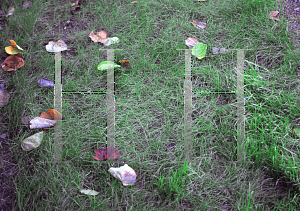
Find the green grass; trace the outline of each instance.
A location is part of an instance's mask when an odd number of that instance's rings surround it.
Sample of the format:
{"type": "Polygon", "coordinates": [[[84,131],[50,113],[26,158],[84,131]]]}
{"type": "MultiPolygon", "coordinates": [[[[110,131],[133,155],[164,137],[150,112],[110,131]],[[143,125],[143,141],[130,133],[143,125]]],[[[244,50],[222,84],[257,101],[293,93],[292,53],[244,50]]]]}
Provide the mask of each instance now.
{"type": "MultiPolygon", "coordinates": [[[[187,0],[139,1],[133,5],[130,1],[84,1],[78,14],[71,16],[69,3],[65,0],[39,1],[32,0],[33,6],[23,11],[20,3],[15,3],[16,12],[7,18],[7,24],[0,34],[0,56],[7,57],[4,48],[10,45],[10,38],[26,51],[24,55],[25,66],[15,72],[1,71],[0,77],[5,81],[5,88],[10,94],[10,100],[8,104],[0,108],[1,120],[9,134],[8,139],[17,169],[13,177],[15,195],[10,197],[14,210],[210,210],[299,210],[299,188],[295,184],[300,183],[298,167],[299,163],[299,140],[292,135],[292,128],[299,126],[299,101],[297,97],[299,90],[299,73],[295,72],[300,58],[299,50],[294,48],[286,30],[286,21],[282,17],[279,22],[267,18],[271,10],[278,10],[274,2],[269,0],[239,1],[220,0],[201,2],[187,0]],[[40,147],[30,152],[23,151],[19,145],[22,140],[40,131],[20,123],[23,116],[35,117],[53,107],[54,89],[38,87],[37,80],[42,77],[54,81],[54,54],[45,51],[45,44],[63,39],[71,50],[62,52],[62,82],[64,91],[106,91],[106,72],[97,70],[97,65],[106,59],[106,52],[99,48],[116,48],[124,50],[115,51],[115,61],[122,59],[130,61],[130,66],[124,71],[115,71],[116,108],[115,117],[115,143],[122,160],[135,170],[138,179],[134,185],[126,187],[108,173],[110,165],[93,159],[94,150],[106,147],[106,95],[63,94],[63,160],[72,160],[69,164],[52,164],[46,162],[53,160],[54,131],[48,131],[40,147]],[[247,156],[247,162],[243,164],[236,163],[236,94],[199,94],[193,98],[193,156],[190,164],[184,163],[184,94],[184,51],[175,49],[186,49],[185,40],[190,36],[208,45],[207,56],[202,60],[192,57],[193,91],[236,91],[236,50],[226,54],[212,55],[212,47],[221,47],[235,49],[254,49],[245,51],[245,60],[259,64],[262,68],[257,70],[246,62],[245,80],[247,156]],[[97,32],[103,28],[108,32],[108,37],[119,37],[120,43],[108,47],[92,42],[88,36],[91,31],[97,32]],[[94,197],[81,194],[78,189],[92,189],[101,193],[94,197]],[[207,23],[205,30],[195,28],[191,23],[195,19],[207,23]],[[67,26],[67,22],[72,16],[73,27],[67,26]],[[173,151],[167,152],[169,145],[174,145],[173,151]]],[[[4,4],[1,8],[7,12],[8,6],[4,4]]]]}

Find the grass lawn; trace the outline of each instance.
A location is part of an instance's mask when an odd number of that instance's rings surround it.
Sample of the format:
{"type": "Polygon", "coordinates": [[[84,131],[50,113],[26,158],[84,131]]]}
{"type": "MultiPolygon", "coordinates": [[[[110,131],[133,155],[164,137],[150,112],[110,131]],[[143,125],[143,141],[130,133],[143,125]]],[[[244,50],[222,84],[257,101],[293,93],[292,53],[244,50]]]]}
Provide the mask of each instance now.
{"type": "Polygon", "coordinates": [[[81,10],[72,16],[69,0],[31,0],[32,6],[23,10],[22,3],[4,0],[0,8],[7,14],[8,7],[16,7],[14,14],[5,18],[3,30],[0,31],[0,64],[9,56],[4,49],[12,44],[8,40],[13,40],[27,52],[23,54],[25,65],[16,71],[0,71],[0,81],[10,95],[9,102],[0,108],[0,125],[1,145],[7,145],[1,157],[2,176],[1,189],[9,192],[9,197],[1,197],[0,206],[11,206],[10,210],[299,210],[300,177],[298,164],[300,149],[299,138],[292,133],[293,128],[300,127],[299,88],[299,72],[300,51],[294,46],[295,38],[289,35],[286,19],[282,17],[277,21],[269,18],[268,13],[279,8],[273,0],[210,0],[203,2],[192,0],[128,1],[81,0],[81,10]],[[119,161],[123,161],[135,170],[137,176],[134,185],[125,187],[107,171],[112,165],[122,167],[123,163],[108,164],[93,159],[94,150],[106,147],[106,95],[69,93],[62,96],[62,131],[63,148],[62,160],[72,162],[61,164],[52,164],[54,149],[54,130],[46,130],[42,144],[34,150],[27,152],[20,147],[20,141],[44,129],[30,129],[23,119],[32,119],[53,108],[54,88],[39,88],[37,81],[42,77],[54,81],[55,54],[46,51],[45,45],[61,38],[70,49],[62,52],[62,91],[106,91],[106,71],[97,70],[98,63],[107,60],[107,51],[98,49],[123,49],[114,51],[115,61],[127,60],[131,63],[124,71],[115,69],[115,144],[120,156],[119,161]],[[192,91],[221,92],[213,94],[194,94],[192,98],[192,112],[193,137],[190,163],[184,162],[184,93],[185,51],[175,49],[188,49],[185,40],[191,36],[208,46],[205,58],[201,59],[192,56],[192,91]],[[231,51],[225,54],[212,54],[212,47],[236,49],[254,49],[245,51],[245,70],[244,75],[245,109],[246,163],[236,163],[237,116],[236,93],[223,93],[237,90],[237,51],[231,51]],[[107,37],[118,37],[121,42],[108,46],[93,42],[89,36],[90,32],[97,32],[106,29],[107,37]],[[100,192],[96,197],[80,193],[80,189],[90,189],[100,192]],[[205,29],[196,28],[192,23],[194,19],[206,23],[205,29]]]}

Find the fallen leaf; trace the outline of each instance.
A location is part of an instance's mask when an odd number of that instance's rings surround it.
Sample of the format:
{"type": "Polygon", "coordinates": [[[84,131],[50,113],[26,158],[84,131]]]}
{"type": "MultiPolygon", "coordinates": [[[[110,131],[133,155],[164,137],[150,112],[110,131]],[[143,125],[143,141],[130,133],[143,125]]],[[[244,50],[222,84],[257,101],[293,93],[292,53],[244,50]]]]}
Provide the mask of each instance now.
{"type": "Polygon", "coordinates": [[[62,114],[56,110],[54,109],[50,109],[46,112],[42,112],[40,116],[42,118],[53,120],[61,120],[62,118],[62,114]]]}
{"type": "Polygon", "coordinates": [[[34,149],[40,146],[41,143],[43,139],[44,132],[42,131],[40,132],[35,134],[27,138],[21,142],[21,148],[26,151],[29,151],[34,149]]]}
{"type": "Polygon", "coordinates": [[[208,1],[206,0],[197,0],[200,1],[208,1]]]}
{"type": "Polygon", "coordinates": [[[269,13],[269,17],[272,19],[279,21],[279,11],[272,11],[269,13]]]}
{"type": "Polygon", "coordinates": [[[228,52],[228,50],[224,48],[219,47],[217,48],[212,48],[212,51],[214,55],[217,54],[226,54],[224,53],[228,52]]]}
{"type": "Polygon", "coordinates": [[[187,46],[191,49],[199,42],[198,39],[194,38],[190,38],[192,37],[188,38],[185,42],[187,46]]]}
{"type": "Polygon", "coordinates": [[[110,38],[106,38],[109,40],[105,43],[103,44],[106,46],[110,46],[108,45],[114,44],[119,42],[119,39],[117,37],[114,37],[110,38]]]}
{"type": "Polygon", "coordinates": [[[109,168],[108,172],[113,175],[116,179],[120,180],[124,186],[133,185],[135,183],[136,179],[136,174],[134,170],[129,166],[126,163],[125,165],[120,167],[121,168],[115,168],[113,167],[109,168]]]}
{"type": "Polygon", "coordinates": [[[106,70],[110,68],[118,67],[122,67],[121,66],[116,64],[116,63],[109,61],[104,61],[100,63],[97,67],[98,70],[106,70]]]}
{"type": "Polygon", "coordinates": [[[199,59],[201,59],[205,57],[206,53],[207,45],[199,42],[193,47],[192,51],[192,55],[196,56],[199,59]]]}
{"type": "Polygon", "coordinates": [[[5,91],[4,86],[3,84],[0,84],[0,107],[3,106],[8,103],[10,95],[5,91]]]}
{"type": "Polygon", "coordinates": [[[18,46],[14,40],[10,40],[12,46],[5,47],[5,51],[9,54],[12,55],[20,53],[23,53],[21,54],[25,53],[25,49],[24,51],[21,47],[18,46]]]}
{"type": "Polygon", "coordinates": [[[29,1],[25,2],[23,4],[23,10],[31,6],[31,2],[29,1]]]}
{"type": "Polygon", "coordinates": [[[16,11],[15,10],[13,7],[9,7],[8,12],[6,16],[7,17],[11,15],[14,15],[12,14],[16,11]]]}
{"type": "Polygon", "coordinates": [[[60,52],[66,50],[67,50],[67,46],[63,40],[59,40],[56,42],[50,41],[48,45],[46,45],[46,50],[49,52],[60,52]]]}
{"type": "Polygon", "coordinates": [[[42,112],[40,116],[41,117],[37,117],[30,121],[30,129],[40,128],[47,129],[52,129],[55,127],[51,127],[55,125],[56,121],[57,120],[61,120],[62,118],[62,117],[61,113],[54,109],[50,109],[46,112],[42,112]]]}
{"type": "Polygon", "coordinates": [[[50,80],[42,78],[41,77],[38,81],[38,85],[41,87],[54,87],[54,82],[50,80]]]}
{"type": "Polygon", "coordinates": [[[196,27],[198,27],[204,29],[206,27],[206,23],[195,20],[191,23],[196,27]]]}
{"type": "Polygon", "coordinates": [[[23,66],[24,66],[24,64],[23,55],[20,53],[12,55],[11,55],[7,57],[1,65],[2,69],[8,71],[15,71],[23,66]]]}
{"type": "Polygon", "coordinates": [[[90,32],[89,36],[92,40],[94,42],[98,42],[105,43],[109,40],[107,38],[106,40],[107,34],[105,30],[101,30],[103,31],[97,32],[97,36],[96,33],[95,35],[93,31],[90,32]]]}
{"type": "Polygon", "coordinates": [[[132,3],[136,3],[138,1],[132,1],[134,2],[130,2],[132,3]]]}
{"type": "Polygon", "coordinates": [[[125,60],[120,60],[119,62],[120,64],[123,68],[127,68],[129,64],[129,61],[125,60]]]}
{"type": "Polygon", "coordinates": [[[47,119],[39,117],[36,117],[30,121],[30,129],[34,129],[41,128],[48,129],[53,126],[55,125],[56,121],[54,120],[47,119]]]}
{"type": "Polygon", "coordinates": [[[99,149],[95,150],[94,153],[95,151],[95,156],[91,156],[96,160],[104,160],[106,159],[111,160],[118,159],[120,155],[119,154],[116,149],[114,149],[114,153],[109,156],[111,157],[107,157],[107,149],[110,150],[111,150],[112,146],[107,147],[109,148],[99,149]]]}
{"type": "Polygon", "coordinates": [[[300,128],[294,128],[292,132],[293,132],[293,134],[299,137],[300,137],[300,128]]]}
{"type": "Polygon", "coordinates": [[[84,189],[80,190],[80,192],[85,194],[88,195],[94,195],[94,196],[99,194],[101,192],[99,192],[92,190],[87,189],[84,189]]]}

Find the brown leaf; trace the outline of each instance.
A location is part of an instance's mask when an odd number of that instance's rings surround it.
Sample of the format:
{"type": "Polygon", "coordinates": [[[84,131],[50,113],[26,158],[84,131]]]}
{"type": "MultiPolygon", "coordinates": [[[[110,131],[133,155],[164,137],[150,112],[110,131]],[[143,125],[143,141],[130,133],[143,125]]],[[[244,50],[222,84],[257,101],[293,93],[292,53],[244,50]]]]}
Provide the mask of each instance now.
{"type": "Polygon", "coordinates": [[[14,71],[20,68],[25,65],[24,64],[23,55],[20,53],[12,55],[11,55],[5,59],[5,60],[1,65],[2,69],[8,71],[14,71]]]}
{"type": "Polygon", "coordinates": [[[98,42],[105,43],[109,40],[107,38],[106,40],[107,34],[105,30],[101,30],[103,31],[97,32],[97,36],[92,30],[91,33],[90,32],[89,36],[94,42],[98,42]]]}

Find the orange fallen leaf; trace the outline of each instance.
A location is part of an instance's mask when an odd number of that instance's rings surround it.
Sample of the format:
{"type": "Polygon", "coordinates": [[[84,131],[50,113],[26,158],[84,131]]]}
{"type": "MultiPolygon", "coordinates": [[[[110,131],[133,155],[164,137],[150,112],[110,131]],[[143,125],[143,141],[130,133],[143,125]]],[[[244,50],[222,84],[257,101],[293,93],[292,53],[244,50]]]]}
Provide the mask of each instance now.
{"type": "Polygon", "coordinates": [[[107,157],[107,149],[111,150],[112,146],[107,147],[109,148],[99,149],[95,150],[94,153],[95,151],[95,156],[91,156],[96,160],[104,160],[108,158],[108,160],[111,160],[118,159],[120,155],[119,154],[116,149],[114,149],[114,153],[109,157],[107,157]]]}
{"type": "Polygon", "coordinates": [[[132,3],[136,3],[138,1],[132,1],[134,2],[130,2],[132,3]]]}
{"type": "Polygon", "coordinates": [[[5,51],[9,54],[12,55],[19,53],[25,53],[25,49],[24,51],[21,47],[18,46],[14,40],[10,40],[12,46],[5,47],[5,51]]]}
{"type": "MultiPolygon", "coordinates": [[[[61,113],[54,109],[50,109],[46,112],[42,112],[40,116],[40,118],[43,118],[51,120],[60,120],[62,119],[62,115],[61,113]]],[[[49,128],[43,128],[45,129],[49,129],[49,128]]],[[[50,130],[51,129],[53,128],[50,128],[50,130]]]]}
{"type": "Polygon", "coordinates": [[[1,65],[2,69],[8,71],[15,71],[23,66],[24,66],[24,64],[23,55],[20,53],[12,55],[11,55],[5,59],[5,60],[1,65]]]}
{"type": "Polygon", "coordinates": [[[97,32],[97,36],[92,30],[91,33],[90,32],[89,36],[92,40],[94,42],[98,42],[105,43],[109,40],[107,38],[106,40],[107,34],[105,30],[101,30],[103,31],[97,32]]]}

